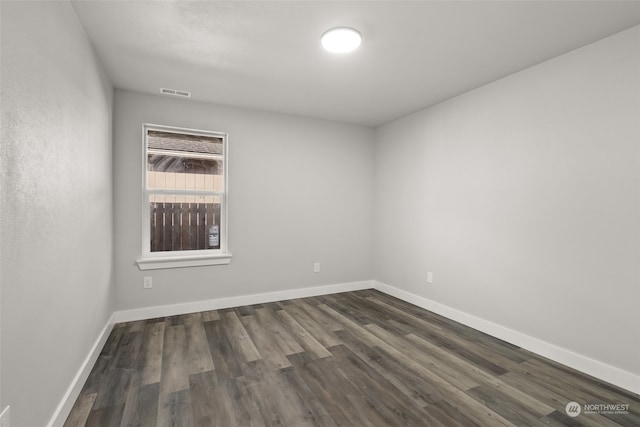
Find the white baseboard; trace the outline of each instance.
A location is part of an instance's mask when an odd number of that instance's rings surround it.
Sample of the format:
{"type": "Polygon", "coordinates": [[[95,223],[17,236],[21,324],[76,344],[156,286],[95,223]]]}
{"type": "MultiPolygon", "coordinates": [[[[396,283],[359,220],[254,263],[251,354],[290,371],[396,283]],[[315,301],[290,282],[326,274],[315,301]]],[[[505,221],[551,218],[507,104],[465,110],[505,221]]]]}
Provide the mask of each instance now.
{"type": "Polygon", "coordinates": [[[640,395],[640,376],[544,341],[461,311],[429,299],[394,287],[374,280],[374,288],[382,292],[418,306],[475,329],[560,363],[577,370],[640,395]]]}
{"type": "Polygon", "coordinates": [[[114,326],[113,314],[108,320],[79,369],[54,413],[46,427],[62,427],[66,420],[86,381],[98,358],[114,326]]]}
{"type": "Polygon", "coordinates": [[[219,309],[300,298],[367,289],[372,289],[374,285],[373,280],[368,281],[350,282],[346,283],[288,290],[223,298],[159,306],[120,311],[114,312],[114,322],[116,323],[140,320],[198,312],[219,309]]]}

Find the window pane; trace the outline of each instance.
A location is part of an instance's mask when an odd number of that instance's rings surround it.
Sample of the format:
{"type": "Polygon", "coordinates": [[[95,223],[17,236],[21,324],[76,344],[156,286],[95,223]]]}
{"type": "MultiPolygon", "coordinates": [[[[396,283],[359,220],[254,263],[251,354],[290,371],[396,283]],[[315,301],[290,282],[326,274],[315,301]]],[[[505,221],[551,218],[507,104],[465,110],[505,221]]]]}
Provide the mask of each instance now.
{"type": "Polygon", "coordinates": [[[148,188],[153,189],[176,189],[199,190],[209,190],[219,192],[224,192],[223,159],[194,158],[175,156],[171,156],[156,154],[149,154],[147,165],[148,174],[147,176],[148,188]]]}
{"type": "Polygon", "coordinates": [[[222,137],[206,136],[149,130],[147,131],[147,139],[148,149],[185,153],[199,153],[222,156],[224,147],[222,137]]]}
{"type": "Polygon", "coordinates": [[[149,199],[150,219],[150,246],[151,252],[169,251],[200,250],[220,249],[221,233],[220,221],[221,209],[221,198],[217,196],[185,195],[186,194],[163,195],[151,195],[149,199]]]}
{"type": "Polygon", "coordinates": [[[224,191],[224,173],[223,169],[224,141],[221,137],[147,130],[147,183],[149,189],[173,189],[224,191]]]}

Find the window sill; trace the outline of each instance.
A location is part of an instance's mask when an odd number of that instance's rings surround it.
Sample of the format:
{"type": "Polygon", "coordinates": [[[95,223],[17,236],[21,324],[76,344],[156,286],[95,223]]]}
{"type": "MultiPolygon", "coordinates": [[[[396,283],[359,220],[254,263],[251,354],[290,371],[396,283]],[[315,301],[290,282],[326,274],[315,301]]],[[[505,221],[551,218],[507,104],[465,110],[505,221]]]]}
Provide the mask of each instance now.
{"type": "Polygon", "coordinates": [[[170,257],[142,258],[137,260],[136,263],[140,270],[147,270],[175,268],[220,265],[226,265],[230,263],[232,254],[228,254],[197,256],[180,256],[170,257]]]}

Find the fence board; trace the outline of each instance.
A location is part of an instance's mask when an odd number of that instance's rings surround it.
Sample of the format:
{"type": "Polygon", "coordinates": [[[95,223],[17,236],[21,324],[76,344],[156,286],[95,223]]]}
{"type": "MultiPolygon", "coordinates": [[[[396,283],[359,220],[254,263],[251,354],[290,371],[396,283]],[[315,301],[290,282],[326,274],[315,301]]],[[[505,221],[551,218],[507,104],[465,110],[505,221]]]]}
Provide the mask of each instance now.
{"type": "Polygon", "coordinates": [[[181,215],[182,203],[176,203],[172,205],[171,225],[171,232],[172,250],[182,250],[181,233],[182,230],[180,222],[181,220],[181,215]]]}
{"type": "Polygon", "coordinates": [[[209,231],[210,227],[214,224],[213,219],[213,211],[212,204],[207,204],[205,207],[205,228],[206,248],[211,249],[215,247],[209,245],[209,231]]]}
{"type": "Polygon", "coordinates": [[[206,249],[208,241],[206,238],[208,237],[206,228],[205,209],[206,207],[204,203],[200,203],[198,206],[198,234],[197,249],[206,249]]]}
{"type": "Polygon", "coordinates": [[[155,220],[156,218],[155,229],[155,233],[157,249],[159,251],[165,250],[164,233],[164,224],[165,208],[164,203],[156,203],[156,213],[155,220]]]}
{"type": "Polygon", "coordinates": [[[190,227],[190,203],[181,203],[181,247],[186,250],[191,247],[190,244],[190,233],[189,235],[190,227]]]}
{"type": "Polygon", "coordinates": [[[197,209],[197,204],[192,202],[190,210],[190,219],[189,236],[190,240],[189,245],[190,248],[197,249],[197,214],[198,216],[197,209]]]}
{"type": "Polygon", "coordinates": [[[172,218],[173,205],[170,203],[163,203],[165,211],[164,212],[164,223],[163,227],[164,239],[164,250],[172,250],[171,222],[172,218]]]}

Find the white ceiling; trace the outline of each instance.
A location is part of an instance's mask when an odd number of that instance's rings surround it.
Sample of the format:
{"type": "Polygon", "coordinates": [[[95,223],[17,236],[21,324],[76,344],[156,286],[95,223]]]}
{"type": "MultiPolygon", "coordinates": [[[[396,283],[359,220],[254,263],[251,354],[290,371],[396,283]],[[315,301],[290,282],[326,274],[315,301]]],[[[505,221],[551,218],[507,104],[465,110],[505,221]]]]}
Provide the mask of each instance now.
{"type": "Polygon", "coordinates": [[[76,1],[72,4],[105,65],[114,85],[119,88],[158,94],[161,87],[191,91],[195,100],[375,126],[470,90],[640,23],[640,1],[348,1],[76,1]],[[363,43],[355,53],[341,55],[331,54],[322,50],[319,39],[322,33],[333,26],[352,26],[362,33],[363,43]]]}

